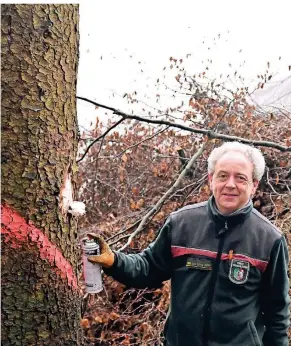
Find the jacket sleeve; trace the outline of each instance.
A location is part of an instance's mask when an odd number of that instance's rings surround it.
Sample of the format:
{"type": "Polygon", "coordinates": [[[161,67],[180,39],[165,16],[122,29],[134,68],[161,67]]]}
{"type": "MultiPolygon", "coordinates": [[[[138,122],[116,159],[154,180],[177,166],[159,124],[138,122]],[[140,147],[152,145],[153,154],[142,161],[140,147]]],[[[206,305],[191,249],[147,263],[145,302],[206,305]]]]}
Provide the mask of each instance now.
{"type": "Polygon", "coordinates": [[[149,245],[145,250],[137,254],[125,254],[114,250],[115,258],[113,266],[109,268],[104,268],[104,272],[108,275],[112,276],[114,279],[128,286],[136,288],[154,287],[158,287],[163,281],[168,280],[171,276],[171,264],[172,260],[171,251],[171,215],[166,221],[154,242],[149,245]]]}
{"type": "Polygon", "coordinates": [[[284,236],[283,236],[276,241],[271,252],[270,261],[264,275],[263,292],[263,311],[265,319],[266,331],[263,338],[263,346],[289,346],[287,331],[290,323],[290,298],[288,294],[289,289],[288,266],[289,259],[287,245],[284,236]]]}

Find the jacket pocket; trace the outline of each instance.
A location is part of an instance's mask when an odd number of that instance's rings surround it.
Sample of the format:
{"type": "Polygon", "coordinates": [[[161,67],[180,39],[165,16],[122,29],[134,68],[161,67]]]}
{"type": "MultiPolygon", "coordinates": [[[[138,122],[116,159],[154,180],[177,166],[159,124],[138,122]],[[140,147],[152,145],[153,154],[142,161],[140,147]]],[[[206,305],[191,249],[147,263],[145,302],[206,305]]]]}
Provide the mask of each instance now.
{"type": "Polygon", "coordinates": [[[248,325],[249,333],[253,342],[253,345],[256,346],[262,346],[262,344],[260,340],[255,326],[253,321],[251,320],[250,319],[247,323],[248,325]]]}

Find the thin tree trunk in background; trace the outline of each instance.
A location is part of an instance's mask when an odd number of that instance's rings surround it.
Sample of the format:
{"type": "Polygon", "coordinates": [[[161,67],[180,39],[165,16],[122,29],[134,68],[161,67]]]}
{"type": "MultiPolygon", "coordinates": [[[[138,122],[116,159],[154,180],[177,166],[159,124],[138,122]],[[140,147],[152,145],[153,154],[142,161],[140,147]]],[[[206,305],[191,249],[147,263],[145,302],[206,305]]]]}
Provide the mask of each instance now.
{"type": "Polygon", "coordinates": [[[1,32],[2,42],[2,179],[2,345],[81,345],[80,314],[80,298],[77,279],[77,260],[79,253],[76,240],[77,232],[76,221],[63,211],[61,193],[66,177],[71,174],[73,186],[75,185],[77,142],[76,93],[76,81],[79,39],[78,26],[79,14],[78,5],[25,5],[7,4],[1,6],[2,26],[1,32]]]}

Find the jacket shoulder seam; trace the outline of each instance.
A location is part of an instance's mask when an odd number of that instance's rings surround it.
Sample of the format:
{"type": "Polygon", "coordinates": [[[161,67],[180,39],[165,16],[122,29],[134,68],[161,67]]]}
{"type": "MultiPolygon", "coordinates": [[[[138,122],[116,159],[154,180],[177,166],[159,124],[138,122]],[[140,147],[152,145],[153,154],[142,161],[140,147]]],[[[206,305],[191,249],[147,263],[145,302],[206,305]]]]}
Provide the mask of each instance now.
{"type": "Polygon", "coordinates": [[[252,212],[253,214],[259,218],[260,218],[260,220],[268,225],[273,230],[271,231],[275,231],[276,234],[281,237],[284,234],[274,225],[265,217],[261,214],[255,209],[253,209],[252,212]]]}
{"type": "Polygon", "coordinates": [[[180,213],[195,209],[204,208],[206,207],[207,203],[208,202],[200,202],[202,203],[193,204],[186,206],[178,210],[172,212],[170,215],[173,216],[180,213]]]}

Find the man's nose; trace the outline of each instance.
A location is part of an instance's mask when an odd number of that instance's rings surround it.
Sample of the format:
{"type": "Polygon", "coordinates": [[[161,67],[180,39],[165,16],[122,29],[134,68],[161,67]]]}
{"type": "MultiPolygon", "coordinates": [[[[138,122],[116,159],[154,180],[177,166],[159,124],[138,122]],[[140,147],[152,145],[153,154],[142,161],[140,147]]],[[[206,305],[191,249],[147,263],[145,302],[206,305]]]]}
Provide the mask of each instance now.
{"type": "Polygon", "coordinates": [[[230,176],[227,181],[226,184],[226,186],[232,188],[236,187],[236,185],[234,177],[232,177],[230,176]]]}

